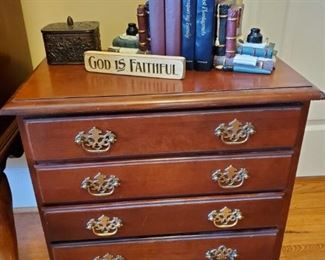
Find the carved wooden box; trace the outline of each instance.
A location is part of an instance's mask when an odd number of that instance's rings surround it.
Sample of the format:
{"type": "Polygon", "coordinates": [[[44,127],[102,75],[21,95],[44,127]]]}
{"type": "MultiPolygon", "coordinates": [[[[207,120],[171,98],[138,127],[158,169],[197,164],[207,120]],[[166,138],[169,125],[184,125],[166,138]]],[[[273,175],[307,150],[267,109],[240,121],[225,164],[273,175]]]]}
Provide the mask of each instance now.
{"type": "Polygon", "coordinates": [[[50,24],[46,26],[41,30],[43,37],[46,52],[47,60],[49,64],[83,64],[83,56],[85,51],[90,50],[100,50],[101,48],[99,28],[99,22],[94,21],[76,22],[74,23],[71,17],[68,16],[67,23],[56,23],[50,24]]]}

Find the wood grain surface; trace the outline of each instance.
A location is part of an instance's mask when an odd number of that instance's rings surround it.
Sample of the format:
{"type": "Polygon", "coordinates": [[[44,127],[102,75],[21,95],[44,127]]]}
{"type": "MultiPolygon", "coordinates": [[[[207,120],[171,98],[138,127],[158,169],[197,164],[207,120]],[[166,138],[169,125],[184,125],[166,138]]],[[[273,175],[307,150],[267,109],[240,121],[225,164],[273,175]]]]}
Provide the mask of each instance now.
{"type": "Polygon", "coordinates": [[[265,230],[261,232],[244,232],[239,235],[235,233],[225,235],[217,234],[184,236],[178,237],[156,239],[135,239],[118,243],[106,243],[98,244],[84,243],[72,246],[68,244],[53,247],[53,256],[54,260],[67,260],[76,259],[80,260],[89,259],[95,259],[94,256],[104,256],[108,251],[113,255],[122,255],[127,260],[133,260],[137,259],[144,260],[199,260],[207,259],[205,256],[207,252],[215,250],[221,245],[224,245],[231,250],[235,249],[240,255],[240,259],[247,260],[275,259],[275,253],[273,249],[276,241],[277,230],[265,230]],[[264,258],[267,254],[268,258],[264,258]]]}
{"type": "Polygon", "coordinates": [[[294,187],[294,191],[289,213],[289,215],[282,250],[281,260],[306,260],[304,259],[323,260],[325,257],[325,177],[320,178],[301,178],[297,179],[294,187]]]}
{"type": "Polygon", "coordinates": [[[238,155],[224,156],[219,155],[194,157],[183,157],[175,158],[134,160],[111,162],[80,164],[75,164],[40,165],[36,166],[36,175],[43,205],[93,203],[150,198],[160,198],[194,196],[217,194],[234,194],[252,192],[280,191],[286,188],[288,182],[292,151],[288,151],[260,153],[247,153],[238,155]],[[106,176],[106,181],[112,175],[118,178],[120,185],[114,189],[112,194],[101,197],[92,195],[85,189],[79,188],[85,179],[92,178],[99,173],[106,176]],[[243,180],[241,186],[237,185],[228,187],[219,182],[212,179],[212,175],[217,171],[226,172],[230,164],[239,171],[246,168],[248,178],[243,180]],[[53,185],[53,183],[60,183],[60,185],[53,185]],[[170,183],[162,186],[161,183],[170,183]]]}
{"type": "Polygon", "coordinates": [[[28,80],[24,83],[11,101],[1,110],[0,114],[13,115],[33,115],[77,113],[86,113],[111,111],[160,110],[218,107],[251,104],[260,104],[305,101],[324,98],[325,95],[285,63],[278,59],[276,72],[269,75],[256,75],[241,73],[224,73],[216,71],[206,72],[188,71],[185,80],[175,80],[159,79],[92,73],[87,73],[82,65],[65,65],[49,66],[44,60],[28,80]]]}
{"type": "MultiPolygon", "coordinates": [[[[309,259],[318,260],[323,260],[325,253],[325,178],[319,177],[313,178],[300,178],[296,179],[289,215],[288,221],[281,254],[281,260],[305,260],[309,259]]],[[[33,210],[16,210],[15,216],[17,231],[20,260],[49,260],[45,241],[39,218],[37,211],[33,210]]]]}
{"type": "MultiPolygon", "coordinates": [[[[249,194],[239,195],[217,196],[172,199],[128,202],[119,202],[107,204],[97,204],[89,206],[61,206],[49,208],[43,208],[45,223],[45,228],[49,241],[66,241],[97,240],[102,237],[96,235],[90,230],[86,229],[86,224],[91,218],[96,220],[103,215],[111,218],[116,217],[120,219],[123,225],[112,238],[127,237],[137,237],[185,234],[209,232],[262,228],[279,227],[284,216],[280,214],[284,204],[283,193],[259,193],[253,195],[249,194]],[[244,217],[235,225],[230,227],[220,228],[215,226],[212,221],[208,220],[209,213],[215,210],[219,211],[227,206],[232,211],[239,209],[244,217]]],[[[102,238],[109,238],[107,235],[102,238]]]]}
{"type": "Polygon", "coordinates": [[[223,151],[280,148],[292,148],[296,141],[299,128],[299,122],[302,117],[301,106],[289,106],[269,107],[265,107],[189,112],[136,114],[117,116],[103,116],[73,117],[38,119],[31,119],[23,120],[27,135],[26,140],[32,151],[32,159],[36,161],[52,161],[84,159],[98,161],[99,158],[132,157],[181,154],[223,151]],[[111,131],[116,135],[116,141],[107,152],[86,152],[81,146],[76,144],[75,139],[79,132],[88,133],[94,126],[102,132],[111,131]],[[256,131],[253,135],[249,136],[249,141],[241,144],[227,145],[215,133],[216,128],[223,124],[227,125],[235,119],[244,124],[251,123],[256,131]]]}

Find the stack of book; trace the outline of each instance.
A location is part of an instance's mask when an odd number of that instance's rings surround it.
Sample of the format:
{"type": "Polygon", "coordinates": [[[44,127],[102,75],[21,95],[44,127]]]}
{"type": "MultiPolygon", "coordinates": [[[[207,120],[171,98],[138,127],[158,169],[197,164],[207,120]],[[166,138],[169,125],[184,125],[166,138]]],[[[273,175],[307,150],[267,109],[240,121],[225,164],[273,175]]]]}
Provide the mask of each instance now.
{"type": "Polygon", "coordinates": [[[149,0],[146,4],[138,6],[137,17],[138,15],[139,40],[140,51],[150,51],[151,54],[160,55],[177,56],[181,56],[181,22],[182,0],[149,0]]]}
{"type": "Polygon", "coordinates": [[[260,43],[262,44],[250,43],[239,43],[236,49],[236,53],[234,57],[220,56],[215,55],[214,60],[214,65],[216,69],[225,70],[231,70],[236,72],[240,72],[262,74],[271,74],[275,66],[275,55],[274,44],[260,43]]]}
{"type": "Polygon", "coordinates": [[[230,9],[235,10],[236,18],[236,22],[234,19],[230,22],[235,26],[233,39],[227,40],[227,52],[235,51],[236,38],[238,35],[243,8],[242,1],[222,1],[222,4],[215,0],[149,0],[147,4],[139,5],[138,10],[139,43],[141,51],[150,51],[150,53],[158,55],[179,56],[184,56],[186,60],[187,69],[205,70],[209,70],[213,68],[213,58],[216,51],[220,53],[224,49],[226,49],[226,35],[221,34],[226,32],[227,20],[222,15],[216,18],[218,14],[217,10],[218,6],[226,6],[226,12],[230,9]],[[215,45],[217,39],[218,45],[215,45]]]}
{"type": "Polygon", "coordinates": [[[139,6],[137,11],[139,32],[139,47],[141,51],[157,55],[182,56],[186,58],[186,67],[190,70],[201,70],[205,71],[215,68],[227,70],[232,70],[240,72],[259,73],[271,73],[270,67],[272,62],[273,51],[270,46],[264,44],[256,45],[250,45],[246,43],[238,44],[237,40],[241,33],[241,25],[243,16],[244,6],[242,0],[149,0],[144,4],[139,6]]]}

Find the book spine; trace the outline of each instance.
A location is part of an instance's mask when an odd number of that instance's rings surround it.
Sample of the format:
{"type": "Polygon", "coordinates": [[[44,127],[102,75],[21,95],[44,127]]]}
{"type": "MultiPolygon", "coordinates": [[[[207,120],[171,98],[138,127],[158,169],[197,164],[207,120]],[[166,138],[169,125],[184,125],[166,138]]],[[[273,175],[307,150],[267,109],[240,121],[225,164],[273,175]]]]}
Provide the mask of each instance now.
{"type": "Polygon", "coordinates": [[[148,51],[151,51],[151,41],[150,30],[149,15],[150,11],[149,10],[149,1],[146,1],[145,5],[146,19],[146,23],[147,37],[148,51]]]}
{"type": "Polygon", "coordinates": [[[233,70],[234,66],[237,66],[237,71],[239,65],[239,69],[243,70],[244,69],[248,70],[249,69],[262,69],[266,71],[272,72],[275,66],[275,62],[273,59],[269,59],[257,57],[257,61],[254,63],[248,63],[236,60],[237,55],[233,58],[228,58],[225,56],[214,56],[214,66],[216,69],[223,70],[233,70]]]}
{"type": "Polygon", "coordinates": [[[256,66],[258,58],[258,57],[248,55],[244,55],[236,54],[234,58],[234,64],[245,65],[256,66]]]}
{"type": "Polygon", "coordinates": [[[165,28],[166,50],[166,55],[173,56],[180,56],[181,54],[181,0],[165,0],[165,28]]]}
{"type": "Polygon", "coordinates": [[[227,24],[228,10],[230,6],[226,4],[218,4],[216,8],[216,15],[215,19],[216,29],[216,33],[215,31],[216,36],[215,43],[214,54],[218,56],[223,56],[225,55],[226,47],[225,49],[226,43],[226,28],[227,24]]]}
{"type": "Polygon", "coordinates": [[[248,66],[242,65],[234,65],[233,67],[233,71],[236,72],[240,72],[256,74],[271,74],[272,71],[257,67],[248,66]]]}
{"type": "Polygon", "coordinates": [[[181,51],[181,55],[185,57],[186,59],[186,67],[189,71],[194,69],[194,60],[195,44],[195,40],[196,18],[196,0],[182,0],[182,28],[181,51]]]}
{"type": "Polygon", "coordinates": [[[238,11],[238,9],[234,8],[230,8],[228,11],[227,23],[226,42],[226,56],[227,58],[231,58],[235,56],[236,52],[236,47],[237,31],[238,11]]]}
{"type": "Polygon", "coordinates": [[[212,68],[213,53],[214,31],[215,4],[215,0],[197,0],[196,26],[195,55],[194,65],[196,70],[202,70],[206,71],[212,68]]]}
{"type": "Polygon", "coordinates": [[[258,67],[271,71],[275,68],[275,59],[271,59],[258,57],[257,63],[257,67],[258,67]]]}
{"type": "Polygon", "coordinates": [[[151,53],[153,54],[160,55],[164,55],[166,54],[165,45],[165,1],[163,0],[149,0],[149,23],[150,27],[151,47],[151,53]]]}
{"type": "Polygon", "coordinates": [[[222,70],[231,70],[232,72],[233,68],[234,62],[233,63],[234,58],[228,58],[225,56],[216,56],[215,54],[214,59],[214,65],[215,69],[222,70]]]}
{"type": "Polygon", "coordinates": [[[240,54],[249,55],[258,57],[262,57],[271,59],[273,56],[273,48],[268,47],[264,48],[257,48],[249,47],[239,46],[237,49],[237,53],[240,54]]]}
{"type": "Polygon", "coordinates": [[[244,4],[237,4],[238,10],[237,28],[237,33],[236,31],[237,37],[243,36],[242,35],[242,24],[243,20],[244,8],[244,4]]]}
{"type": "Polygon", "coordinates": [[[146,52],[148,49],[148,40],[147,25],[147,21],[146,17],[147,13],[144,5],[139,5],[137,9],[137,17],[138,23],[139,45],[139,49],[144,52],[146,52]]]}

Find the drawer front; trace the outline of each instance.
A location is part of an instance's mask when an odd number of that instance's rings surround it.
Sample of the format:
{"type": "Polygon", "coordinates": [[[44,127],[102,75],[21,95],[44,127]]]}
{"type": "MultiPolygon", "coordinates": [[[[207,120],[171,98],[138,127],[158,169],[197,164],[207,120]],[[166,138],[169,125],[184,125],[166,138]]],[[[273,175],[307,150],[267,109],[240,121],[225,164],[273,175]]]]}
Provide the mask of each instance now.
{"type": "Polygon", "coordinates": [[[188,153],[267,148],[292,147],[296,141],[301,112],[301,107],[288,107],[279,109],[273,108],[212,111],[172,113],[141,114],[137,115],[66,118],[40,119],[28,119],[24,121],[28,141],[33,159],[37,161],[48,160],[95,159],[102,157],[111,158],[120,156],[138,156],[188,153]]]}
{"type": "Polygon", "coordinates": [[[43,204],[83,203],[90,202],[113,201],[131,199],[186,196],[192,196],[229,193],[269,191],[283,190],[287,184],[292,153],[275,152],[256,155],[247,154],[232,156],[215,156],[149,160],[126,161],[96,164],[82,164],[67,166],[57,166],[53,167],[37,166],[36,173],[41,199],[43,204]]]}
{"type": "Polygon", "coordinates": [[[105,259],[103,256],[110,254],[113,260],[180,260],[200,260],[209,259],[213,260],[220,259],[267,260],[274,260],[274,250],[277,234],[275,231],[267,232],[245,233],[240,235],[228,234],[228,236],[216,235],[184,236],[161,239],[140,239],[107,243],[70,244],[60,245],[56,245],[52,247],[53,256],[55,260],[66,260],[75,259],[82,260],[105,259]],[[224,255],[224,258],[216,258],[217,254],[224,255]],[[236,254],[238,257],[232,259],[236,254]],[[119,256],[124,258],[117,258],[119,256]]]}
{"type": "Polygon", "coordinates": [[[90,240],[92,239],[124,237],[179,234],[238,229],[245,229],[275,227],[280,226],[282,219],[282,214],[283,198],[282,193],[273,193],[269,194],[265,194],[229,196],[200,197],[193,199],[180,199],[131,202],[103,204],[94,206],[82,207],[70,207],[52,208],[44,209],[44,220],[46,232],[50,241],[90,240]]]}

